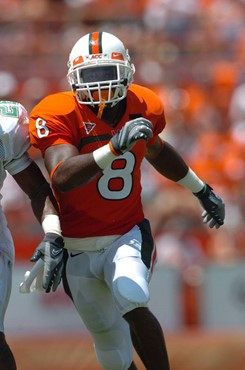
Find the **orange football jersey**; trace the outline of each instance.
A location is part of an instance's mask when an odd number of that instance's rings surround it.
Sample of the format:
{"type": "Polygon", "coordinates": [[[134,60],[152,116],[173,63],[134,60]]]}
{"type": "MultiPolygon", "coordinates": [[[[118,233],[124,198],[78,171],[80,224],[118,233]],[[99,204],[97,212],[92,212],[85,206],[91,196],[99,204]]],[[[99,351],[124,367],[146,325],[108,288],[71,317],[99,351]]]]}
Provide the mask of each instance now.
{"type": "MultiPolygon", "coordinates": [[[[60,208],[60,216],[62,232],[65,237],[78,238],[123,234],[128,231],[136,224],[143,220],[144,216],[142,207],[141,198],[140,166],[146,152],[146,141],[140,140],[130,151],[117,158],[104,170],[102,174],[88,184],[64,194],[54,187],[54,191],[60,208]]],[[[108,143],[111,137],[128,121],[141,116],[151,121],[153,125],[154,136],[148,141],[149,145],[154,144],[158,135],[163,129],[165,125],[163,106],[156,94],[148,89],[134,84],[129,87],[126,99],[126,111],[115,129],[100,120],[87,106],[78,103],[73,92],[62,92],[48,96],[35,106],[30,115],[30,133],[31,143],[41,150],[43,156],[48,147],[61,144],[71,144],[77,147],[81,154],[88,153],[108,143]]]]}

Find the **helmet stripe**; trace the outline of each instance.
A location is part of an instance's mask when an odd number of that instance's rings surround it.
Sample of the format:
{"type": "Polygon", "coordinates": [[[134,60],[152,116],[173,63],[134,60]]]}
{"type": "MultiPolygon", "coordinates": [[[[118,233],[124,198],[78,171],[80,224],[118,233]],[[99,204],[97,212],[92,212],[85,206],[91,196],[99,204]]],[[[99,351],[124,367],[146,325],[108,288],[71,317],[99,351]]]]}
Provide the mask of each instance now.
{"type": "Polygon", "coordinates": [[[89,54],[98,54],[102,53],[102,32],[94,32],[89,34],[89,54]]]}

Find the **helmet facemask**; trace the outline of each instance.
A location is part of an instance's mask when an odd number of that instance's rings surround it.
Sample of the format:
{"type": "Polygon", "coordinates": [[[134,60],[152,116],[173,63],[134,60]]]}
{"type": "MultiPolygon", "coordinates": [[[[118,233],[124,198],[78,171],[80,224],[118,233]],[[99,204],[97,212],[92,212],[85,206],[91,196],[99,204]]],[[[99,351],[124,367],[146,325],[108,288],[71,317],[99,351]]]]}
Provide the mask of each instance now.
{"type": "Polygon", "coordinates": [[[102,62],[88,65],[84,64],[72,70],[68,75],[68,80],[75,92],[77,100],[81,104],[93,105],[104,104],[110,104],[114,105],[118,102],[126,97],[128,87],[132,80],[132,67],[123,62],[114,62],[102,62]]]}

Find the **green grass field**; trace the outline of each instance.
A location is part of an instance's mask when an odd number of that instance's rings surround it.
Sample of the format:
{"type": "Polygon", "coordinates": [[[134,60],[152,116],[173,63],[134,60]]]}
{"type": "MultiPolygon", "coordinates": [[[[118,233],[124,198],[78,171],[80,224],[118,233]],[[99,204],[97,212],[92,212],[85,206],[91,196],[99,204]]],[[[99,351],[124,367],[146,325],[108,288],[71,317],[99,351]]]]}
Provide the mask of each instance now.
{"type": "MultiPolygon", "coordinates": [[[[200,332],[194,331],[180,333],[175,335],[171,334],[166,336],[171,365],[171,370],[245,370],[245,333],[231,333],[207,334],[200,332]]],[[[37,338],[38,337],[18,338],[9,337],[8,340],[14,352],[17,362],[18,370],[100,370],[102,369],[98,364],[94,354],[92,342],[89,338],[85,337],[59,335],[59,337],[37,338]]],[[[140,370],[144,369],[136,355],[135,360],[140,370]]]]}

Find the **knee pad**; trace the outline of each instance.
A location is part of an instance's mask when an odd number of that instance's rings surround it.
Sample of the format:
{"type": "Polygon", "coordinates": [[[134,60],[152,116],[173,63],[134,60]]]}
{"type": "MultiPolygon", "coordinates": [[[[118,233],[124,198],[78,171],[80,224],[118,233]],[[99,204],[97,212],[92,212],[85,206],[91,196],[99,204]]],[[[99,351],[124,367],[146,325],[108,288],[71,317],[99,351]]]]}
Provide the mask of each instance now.
{"type": "Polygon", "coordinates": [[[109,332],[103,333],[97,333],[93,335],[96,355],[100,364],[102,365],[105,370],[127,370],[130,366],[133,360],[133,349],[131,339],[129,334],[125,336],[125,332],[117,330],[114,330],[109,332]]]}
{"type": "Polygon", "coordinates": [[[116,350],[110,351],[106,351],[96,350],[96,355],[100,364],[103,366],[103,369],[108,370],[126,370],[130,367],[130,363],[123,361],[125,360],[121,357],[121,353],[120,350],[116,350]]]}
{"type": "Polygon", "coordinates": [[[138,307],[140,305],[144,306],[148,303],[149,299],[149,294],[148,283],[143,279],[139,277],[134,280],[125,276],[120,276],[115,280],[115,284],[117,293],[121,297],[131,303],[136,303],[138,307]]]}

